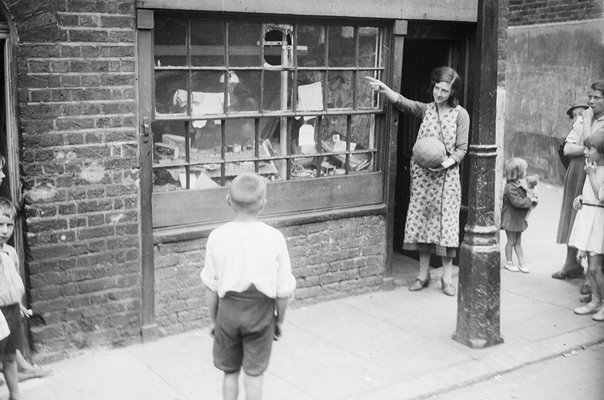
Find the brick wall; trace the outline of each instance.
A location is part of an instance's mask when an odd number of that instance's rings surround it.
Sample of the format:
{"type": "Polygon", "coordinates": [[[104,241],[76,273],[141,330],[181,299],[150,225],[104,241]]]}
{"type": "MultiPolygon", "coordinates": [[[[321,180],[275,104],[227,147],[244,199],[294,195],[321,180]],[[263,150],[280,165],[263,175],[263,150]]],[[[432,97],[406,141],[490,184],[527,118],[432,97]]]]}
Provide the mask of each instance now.
{"type": "Polygon", "coordinates": [[[10,11],[16,19],[19,36],[17,60],[19,118],[22,137],[23,184],[25,198],[26,264],[28,268],[31,307],[46,318],[47,325],[32,327],[32,337],[38,356],[45,359],[60,357],[77,349],[95,345],[120,345],[140,338],[140,270],[138,188],[139,177],[136,134],[134,1],[103,1],[57,0],[11,2],[10,11]]]}
{"type": "Polygon", "coordinates": [[[569,2],[558,0],[539,1],[509,0],[509,28],[507,33],[505,83],[506,95],[505,136],[505,158],[519,157],[527,159],[530,172],[539,174],[542,180],[559,185],[563,184],[565,170],[558,159],[557,147],[570,130],[570,122],[565,113],[568,106],[577,97],[586,93],[589,84],[604,76],[604,55],[601,38],[604,33],[604,0],[580,0],[569,2]]]}
{"type": "Polygon", "coordinates": [[[547,23],[555,23],[571,21],[576,21],[601,18],[604,14],[604,1],[600,0],[576,0],[572,1],[562,0],[509,0],[509,26],[527,25],[547,23]]]}
{"type": "MultiPolygon", "coordinates": [[[[297,279],[297,288],[293,305],[361,293],[381,289],[385,254],[385,219],[381,216],[365,216],[279,228],[286,238],[294,274],[297,279]]],[[[206,239],[198,239],[188,241],[155,245],[156,320],[159,327],[160,335],[167,335],[207,324],[207,307],[205,301],[205,293],[199,275],[205,254],[206,239]]]]}

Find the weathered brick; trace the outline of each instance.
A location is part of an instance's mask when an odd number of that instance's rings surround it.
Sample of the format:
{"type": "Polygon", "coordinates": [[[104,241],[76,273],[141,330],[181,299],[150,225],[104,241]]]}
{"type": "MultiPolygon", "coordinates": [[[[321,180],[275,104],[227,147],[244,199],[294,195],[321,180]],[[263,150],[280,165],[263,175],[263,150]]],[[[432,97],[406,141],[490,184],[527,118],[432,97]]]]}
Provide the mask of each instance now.
{"type": "Polygon", "coordinates": [[[109,37],[109,32],[102,30],[67,30],[67,34],[70,41],[75,42],[104,42],[108,41],[109,37]]]}
{"type": "Polygon", "coordinates": [[[104,15],[100,19],[100,26],[110,28],[132,28],[134,25],[134,20],[132,16],[104,15]]]}
{"type": "Polygon", "coordinates": [[[66,229],[68,226],[67,220],[62,219],[48,220],[40,220],[28,219],[28,232],[33,233],[40,232],[44,232],[50,230],[59,230],[66,229]]]}
{"type": "Polygon", "coordinates": [[[94,119],[88,118],[67,118],[63,117],[56,120],[56,128],[59,130],[75,130],[90,129],[94,127],[95,123],[94,119]]]}

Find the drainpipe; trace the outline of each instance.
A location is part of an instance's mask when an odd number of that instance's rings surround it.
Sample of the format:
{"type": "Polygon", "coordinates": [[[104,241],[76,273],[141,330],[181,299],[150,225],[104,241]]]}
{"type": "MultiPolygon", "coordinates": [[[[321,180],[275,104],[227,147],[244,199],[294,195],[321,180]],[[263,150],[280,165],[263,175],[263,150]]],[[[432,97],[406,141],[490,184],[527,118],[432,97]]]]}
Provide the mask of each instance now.
{"type": "Polygon", "coordinates": [[[484,348],[504,342],[500,335],[500,254],[498,237],[499,231],[495,224],[495,183],[497,148],[496,141],[496,116],[498,37],[498,2],[494,0],[478,0],[477,46],[476,53],[478,61],[474,75],[478,78],[474,91],[471,137],[468,154],[470,167],[468,211],[468,218],[463,242],[460,249],[457,327],[452,339],[472,348],[484,348]]]}

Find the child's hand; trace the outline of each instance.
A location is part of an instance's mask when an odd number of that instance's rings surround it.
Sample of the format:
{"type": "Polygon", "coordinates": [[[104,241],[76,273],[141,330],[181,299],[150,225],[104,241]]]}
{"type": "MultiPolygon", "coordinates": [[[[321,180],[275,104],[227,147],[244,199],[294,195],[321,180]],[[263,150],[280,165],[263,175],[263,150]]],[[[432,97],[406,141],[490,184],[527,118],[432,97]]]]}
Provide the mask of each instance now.
{"type": "Polygon", "coordinates": [[[22,317],[24,317],[28,318],[32,316],[33,315],[33,311],[31,309],[27,309],[25,306],[21,305],[20,304],[20,309],[22,317]]]}
{"type": "Polygon", "coordinates": [[[275,327],[273,338],[274,341],[278,341],[282,335],[282,323],[278,322],[276,322],[275,327]]]}
{"type": "Polygon", "coordinates": [[[576,210],[578,210],[582,208],[582,195],[580,195],[576,197],[573,202],[573,208],[576,210]]]}
{"type": "Polygon", "coordinates": [[[585,160],[585,164],[584,168],[585,172],[589,175],[591,174],[595,174],[596,170],[597,170],[597,166],[596,162],[593,162],[586,158],[585,160]]]}
{"type": "Polygon", "coordinates": [[[590,121],[593,119],[594,113],[592,108],[590,107],[589,107],[584,110],[583,110],[581,114],[584,120],[586,121],[590,121]]]}

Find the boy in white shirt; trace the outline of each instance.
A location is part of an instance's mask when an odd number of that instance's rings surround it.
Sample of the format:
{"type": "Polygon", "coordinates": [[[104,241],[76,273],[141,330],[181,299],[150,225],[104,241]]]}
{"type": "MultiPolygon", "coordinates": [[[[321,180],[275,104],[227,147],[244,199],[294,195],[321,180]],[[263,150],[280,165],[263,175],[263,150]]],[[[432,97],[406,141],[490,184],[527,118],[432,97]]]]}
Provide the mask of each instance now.
{"type": "Polygon", "coordinates": [[[239,388],[238,378],[242,367],[244,371],[244,386],[247,400],[260,400],[262,396],[262,379],[269,362],[272,344],[280,335],[287,305],[296,285],[285,240],[281,232],[256,219],[266,203],[266,185],[263,178],[255,174],[242,174],[232,181],[226,200],[235,213],[234,220],[217,228],[210,233],[206,247],[205,265],[200,274],[203,282],[207,287],[207,300],[214,339],[213,357],[215,366],[224,372],[223,393],[224,400],[236,400],[239,388]]]}

